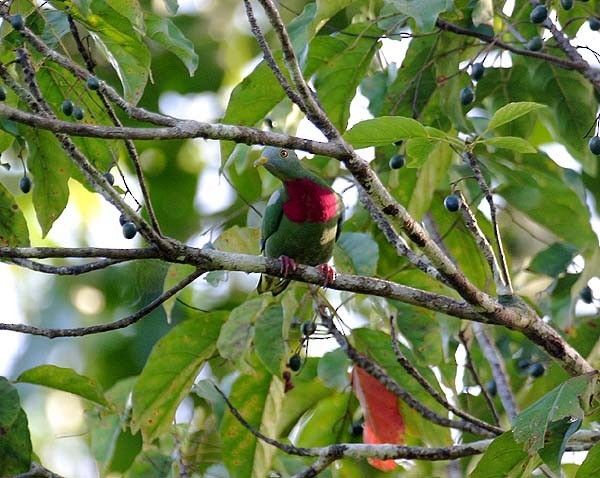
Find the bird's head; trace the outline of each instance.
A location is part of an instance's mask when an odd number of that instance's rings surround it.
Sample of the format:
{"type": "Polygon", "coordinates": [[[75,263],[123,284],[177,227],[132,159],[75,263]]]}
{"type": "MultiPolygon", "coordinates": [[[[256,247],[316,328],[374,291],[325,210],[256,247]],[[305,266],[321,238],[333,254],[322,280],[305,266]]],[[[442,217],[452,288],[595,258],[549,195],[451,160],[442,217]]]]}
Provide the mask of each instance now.
{"type": "Polygon", "coordinates": [[[261,157],[254,162],[254,166],[264,166],[269,172],[282,181],[295,178],[304,177],[307,173],[294,151],[282,148],[269,146],[264,149],[261,157]]]}

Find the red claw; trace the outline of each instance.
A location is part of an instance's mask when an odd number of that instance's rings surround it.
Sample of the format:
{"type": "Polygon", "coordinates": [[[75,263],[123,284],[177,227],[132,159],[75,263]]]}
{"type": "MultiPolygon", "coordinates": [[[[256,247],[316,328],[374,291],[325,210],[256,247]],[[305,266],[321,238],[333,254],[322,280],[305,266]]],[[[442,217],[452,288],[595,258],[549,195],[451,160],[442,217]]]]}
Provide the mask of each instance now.
{"type": "Polygon", "coordinates": [[[284,277],[288,275],[290,273],[288,272],[293,272],[295,271],[297,267],[296,262],[291,258],[287,256],[283,255],[279,257],[281,262],[280,268],[280,272],[284,277]]]}
{"type": "Polygon", "coordinates": [[[319,270],[321,274],[322,274],[324,278],[324,282],[323,286],[326,287],[332,283],[335,279],[335,270],[329,264],[325,263],[319,265],[319,270]]]}

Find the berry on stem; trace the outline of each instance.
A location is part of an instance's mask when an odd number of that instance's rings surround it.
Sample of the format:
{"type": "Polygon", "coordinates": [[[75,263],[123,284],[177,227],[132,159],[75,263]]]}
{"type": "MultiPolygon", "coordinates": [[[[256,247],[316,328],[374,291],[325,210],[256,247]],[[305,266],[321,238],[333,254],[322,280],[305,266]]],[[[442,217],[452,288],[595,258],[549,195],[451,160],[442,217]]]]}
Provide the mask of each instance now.
{"type": "Polygon", "coordinates": [[[402,154],[397,154],[392,156],[389,162],[389,167],[392,169],[398,169],[402,168],[405,164],[405,158],[402,154]]]}
{"type": "Polygon", "coordinates": [[[593,294],[592,289],[588,286],[586,286],[581,290],[579,295],[582,301],[587,304],[591,304],[593,301],[593,294]]]}
{"type": "Polygon", "coordinates": [[[123,236],[127,239],[131,239],[135,236],[137,232],[137,228],[133,222],[125,222],[122,227],[123,236]]]}
{"type": "Polygon", "coordinates": [[[525,46],[527,50],[532,51],[540,51],[543,47],[544,44],[542,38],[538,36],[535,36],[528,40],[525,46]]]}
{"type": "Polygon", "coordinates": [[[7,95],[6,89],[2,86],[0,84],[0,101],[4,101],[6,99],[7,95]]]}
{"type": "Polygon", "coordinates": [[[534,378],[537,378],[542,376],[545,372],[545,366],[541,363],[537,362],[537,363],[532,364],[529,369],[529,375],[534,378]]]}
{"type": "Polygon", "coordinates": [[[24,176],[20,179],[19,186],[22,192],[26,194],[30,191],[32,186],[32,182],[30,178],[28,176],[24,176]]]}
{"type": "Polygon", "coordinates": [[[572,9],[574,2],[573,0],[560,0],[560,4],[561,6],[564,10],[568,10],[572,9]]]}
{"type": "Polygon", "coordinates": [[[95,91],[99,89],[99,80],[95,77],[89,77],[86,82],[89,89],[95,91]]]}
{"type": "Polygon", "coordinates": [[[539,24],[543,23],[546,19],[548,15],[548,13],[547,9],[545,5],[538,5],[531,11],[530,15],[530,19],[532,23],[539,24]]]}
{"type": "Polygon", "coordinates": [[[589,141],[588,145],[591,152],[596,155],[600,155],[600,136],[593,136],[589,141]]]}
{"type": "Polygon", "coordinates": [[[114,176],[111,172],[107,171],[108,172],[103,173],[103,176],[106,180],[111,186],[114,185],[115,180],[114,176]]]}
{"type": "Polygon", "coordinates": [[[474,63],[472,66],[471,73],[471,77],[473,80],[477,81],[483,77],[485,69],[482,63],[474,63]]]}
{"type": "Polygon", "coordinates": [[[596,31],[600,30],[600,18],[596,17],[591,17],[588,19],[588,23],[589,27],[592,31],[596,31]]]}
{"type": "Polygon", "coordinates": [[[9,21],[15,30],[22,30],[25,24],[23,17],[21,14],[14,14],[9,17],[9,21]]]}
{"type": "Polygon", "coordinates": [[[291,370],[295,372],[299,370],[300,369],[302,364],[302,360],[299,354],[295,353],[290,358],[288,362],[288,365],[291,370]]]}
{"type": "Polygon", "coordinates": [[[316,331],[316,323],[312,321],[308,320],[308,321],[303,322],[301,326],[301,331],[303,335],[307,337],[315,333],[316,331]]]}
{"type": "Polygon", "coordinates": [[[444,200],[444,205],[447,210],[451,212],[455,212],[458,211],[460,204],[460,200],[458,196],[454,195],[448,195],[444,200]]]}
{"type": "Polygon", "coordinates": [[[84,117],[85,112],[84,111],[82,108],[78,107],[74,107],[73,110],[73,117],[77,120],[82,120],[84,117]]]}
{"type": "Polygon", "coordinates": [[[472,103],[474,99],[474,92],[472,88],[470,87],[464,87],[460,92],[460,100],[463,106],[464,105],[468,105],[472,103]]]}
{"type": "Polygon", "coordinates": [[[66,98],[61,105],[61,109],[63,113],[67,116],[71,116],[71,114],[73,114],[74,105],[72,101],[67,99],[66,98]]]}

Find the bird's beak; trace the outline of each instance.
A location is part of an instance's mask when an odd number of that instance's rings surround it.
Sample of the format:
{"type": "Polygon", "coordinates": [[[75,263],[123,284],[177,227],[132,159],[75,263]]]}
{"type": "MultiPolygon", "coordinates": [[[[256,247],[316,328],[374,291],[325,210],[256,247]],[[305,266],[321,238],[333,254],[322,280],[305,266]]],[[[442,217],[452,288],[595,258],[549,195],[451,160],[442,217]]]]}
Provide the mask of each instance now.
{"type": "Polygon", "coordinates": [[[257,167],[262,166],[268,162],[268,158],[264,156],[263,156],[259,158],[253,163],[254,167],[257,167]]]}

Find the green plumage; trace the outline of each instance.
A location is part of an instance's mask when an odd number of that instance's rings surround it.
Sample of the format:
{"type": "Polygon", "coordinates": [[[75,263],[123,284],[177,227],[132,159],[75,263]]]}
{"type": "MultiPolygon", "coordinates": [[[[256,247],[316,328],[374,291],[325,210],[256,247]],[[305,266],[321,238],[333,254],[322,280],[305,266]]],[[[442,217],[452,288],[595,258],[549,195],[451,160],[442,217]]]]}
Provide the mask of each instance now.
{"type": "MultiPolygon", "coordinates": [[[[304,168],[294,152],[286,149],[267,147],[257,163],[265,166],[268,171],[283,182],[283,187],[274,192],[268,202],[263,218],[261,232],[261,250],[268,257],[278,257],[285,256],[298,263],[314,266],[327,263],[332,255],[335,242],[340,235],[344,207],[340,196],[321,178],[304,168]]],[[[262,274],[257,289],[258,293],[271,292],[274,296],[280,293],[289,285],[289,280],[262,274]]]]}

